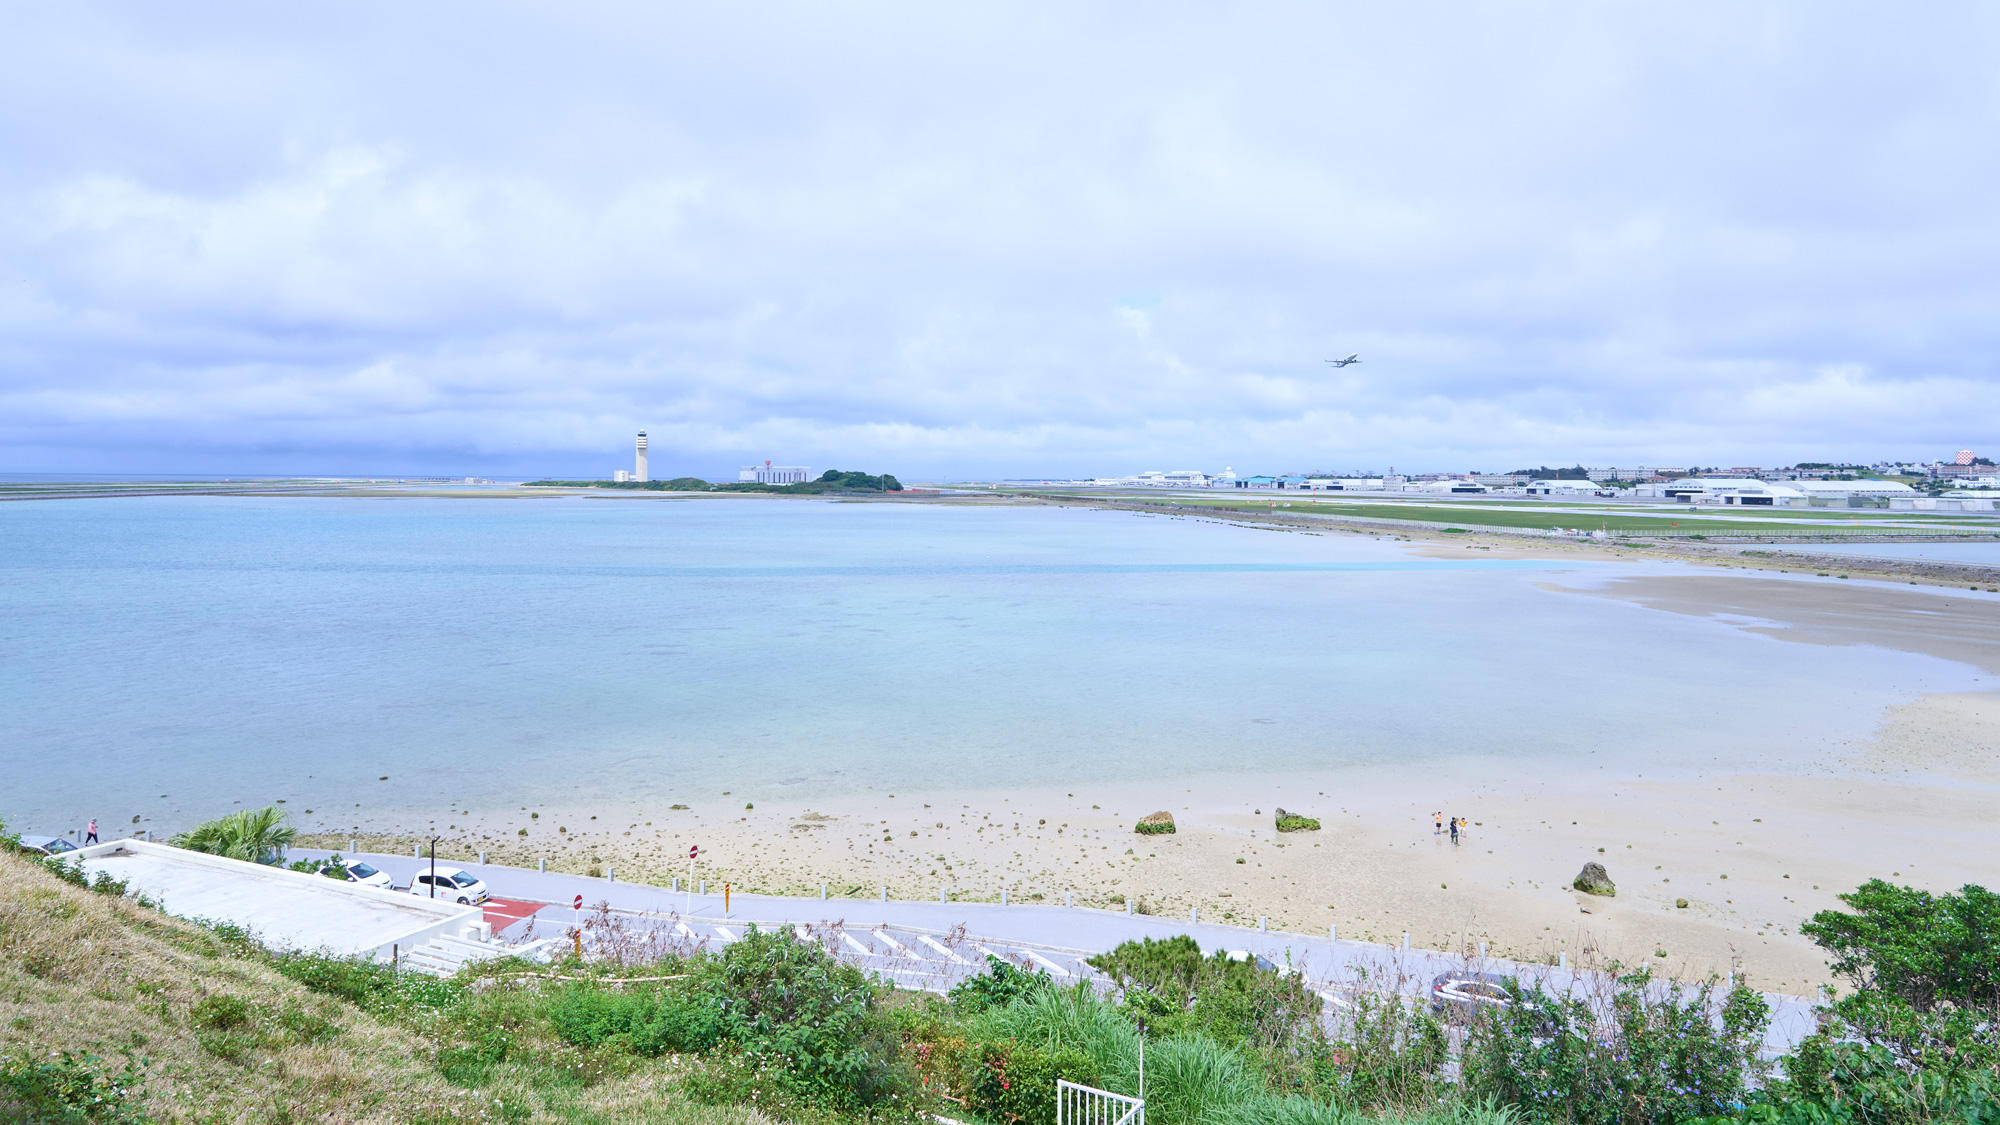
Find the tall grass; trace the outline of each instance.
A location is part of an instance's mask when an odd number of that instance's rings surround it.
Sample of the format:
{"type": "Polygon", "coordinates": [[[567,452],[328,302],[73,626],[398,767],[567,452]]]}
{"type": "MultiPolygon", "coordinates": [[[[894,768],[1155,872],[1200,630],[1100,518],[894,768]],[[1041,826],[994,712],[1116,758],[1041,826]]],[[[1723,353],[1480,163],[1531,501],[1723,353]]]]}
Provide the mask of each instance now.
{"type": "Polygon", "coordinates": [[[1145,1053],[1145,1096],[1149,1125],[1203,1125],[1222,1112],[1265,1098],[1262,1080],[1248,1064],[1243,1054],[1198,1034],[1174,1036],[1149,1043],[1145,1053]]]}
{"type": "Polygon", "coordinates": [[[1131,1089],[1136,1089],[1141,1036],[1134,1024],[1123,1012],[1097,995],[1086,983],[1067,988],[1047,987],[1001,1007],[989,1009],[968,1021],[973,1037],[997,1040],[1010,1039],[1049,1051],[1074,1050],[1087,1056],[1109,1081],[1128,1082],[1131,1089]]]}
{"type": "Polygon", "coordinates": [[[1520,1117],[1511,1109],[1458,1100],[1448,1101],[1428,1108],[1403,1111],[1390,1110],[1371,1115],[1338,1103],[1295,1096],[1260,1095],[1220,1109],[1209,1116],[1204,1125],[1516,1125],[1520,1117]]]}

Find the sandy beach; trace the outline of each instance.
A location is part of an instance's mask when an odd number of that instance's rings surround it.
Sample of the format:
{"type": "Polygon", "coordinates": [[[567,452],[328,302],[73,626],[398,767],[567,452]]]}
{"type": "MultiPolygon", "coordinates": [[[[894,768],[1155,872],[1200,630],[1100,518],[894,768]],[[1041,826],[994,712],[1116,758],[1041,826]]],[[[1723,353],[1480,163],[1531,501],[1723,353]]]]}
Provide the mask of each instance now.
{"type": "MultiPolygon", "coordinates": [[[[918,785],[807,805],[745,800],[726,791],[641,813],[543,806],[494,815],[447,814],[433,824],[363,824],[362,832],[310,837],[314,844],[341,848],[352,834],[366,850],[407,851],[421,834],[442,833],[441,854],[582,872],[613,867],[618,879],[662,883],[687,874],[687,847],[701,847],[695,878],[761,892],[834,895],[828,916],[857,912],[885,886],[895,896],[1055,901],[1073,894],[1077,907],[1185,915],[1319,935],[1338,925],[1341,936],[1469,951],[1485,941],[1495,954],[1645,962],[1684,977],[1739,969],[1762,987],[1808,995],[1829,977],[1819,950],[1796,932],[1800,922],[1871,876],[1942,890],[1991,879],[1999,831],[1988,814],[2000,785],[2000,692],[1927,695],[1888,710],[1872,738],[1830,746],[1807,731],[1749,769],[1724,761],[1711,771],[1649,777],[1608,765],[1558,771],[1477,757],[1420,767],[1366,768],[1297,776],[1227,776],[1071,790],[1042,785],[968,793],[918,785]],[[1619,889],[1615,899],[1580,895],[1569,882],[1588,861],[1603,862],[1619,889]],[[1278,807],[1320,818],[1321,831],[1277,834],[1272,819],[1278,807]],[[1133,822],[1156,809],[1174,814],[1177,833],[1136,836],[1133,822]],[[1471,822],[1457,846],[1432,828],[1438,812],[1471,822]]],[[[1652,611],[1715,617],[1786,642],[1783,658],[1811,662],[1815,645],[1871,645],[1962,661],[2000,678],[2000,597],[1961,590],[1781,574],[1777,566],[1727,559],[1732,567],[1560,588],[1566,596],[1616,598],[1652,611]]],[[[1547,554],[1548,548],[1498,538],[1427,545],[1425,551],[1547,554]]],[[[1605,690],[1684,691],[1698,701],[1701,686],[1648,683],[1642,675],[1607,679],[1605,690]]],[[[1638,552],[1565,545],[1556,549],[1630,560],[1638,552]]]]}

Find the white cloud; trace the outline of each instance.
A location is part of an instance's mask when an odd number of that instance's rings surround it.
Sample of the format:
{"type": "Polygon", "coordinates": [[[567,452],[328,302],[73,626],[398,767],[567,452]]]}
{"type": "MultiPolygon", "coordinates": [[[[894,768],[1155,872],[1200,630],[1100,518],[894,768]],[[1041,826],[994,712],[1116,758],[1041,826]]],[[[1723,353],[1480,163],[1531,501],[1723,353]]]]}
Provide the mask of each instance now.
{"type": "Polygon", "coordinates": [[[1401,5],[1115,8],[510,6],[458,4],[320,12],[231,6],[44,10],[0,46],[0,416],[0,469],[101,465],[107,435],[135,470],[189,466],[602,470],[644,426],[671,470],[718,473],[753,455],[926,474],[1125,471],[1137,467],[1495,467],[1557,460],[1726,462],[1938,453],[1994,433],[1998,16],[1976,5],[1908,12],[1723,5],[1401,5]],[[1365,364],[1335,374],[1320,361],[1353,350],[1365,364]]]}

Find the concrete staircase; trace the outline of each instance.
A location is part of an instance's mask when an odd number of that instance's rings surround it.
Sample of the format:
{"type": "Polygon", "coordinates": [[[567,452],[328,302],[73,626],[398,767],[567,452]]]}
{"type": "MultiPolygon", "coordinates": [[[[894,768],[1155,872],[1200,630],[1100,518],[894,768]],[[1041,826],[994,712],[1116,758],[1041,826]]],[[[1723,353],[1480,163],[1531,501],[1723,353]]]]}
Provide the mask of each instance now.
{"type": "Polygon", "coordinates": [[[439,977],[453,976],[466,964],[508,956],[516,956],[537,961],[546,961],[555,942],[549,939],[515,945],[492,943],[438,935],[426,944],[403,953],[402,968],[439,977]]]}

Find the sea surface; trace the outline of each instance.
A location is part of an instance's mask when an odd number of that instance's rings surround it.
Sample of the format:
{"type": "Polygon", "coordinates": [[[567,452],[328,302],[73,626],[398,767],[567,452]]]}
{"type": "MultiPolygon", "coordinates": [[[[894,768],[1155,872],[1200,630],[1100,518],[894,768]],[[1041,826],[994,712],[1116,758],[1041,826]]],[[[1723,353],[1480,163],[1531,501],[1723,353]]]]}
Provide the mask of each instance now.
{"type": "Polygon", "coordinates": [[[0,817],[17,830],[69,828],[87,818],[167,832],[230,809],[282,799],[305,826],[338,829],[393,816],[538,805],[641,807],[728,791],[741,800],[816,800],[875,789],[930,791],[1382,766],[1498,756],[1532,772],[1614,761],[1648,771],[1809,751],[1868,733],[1885,707],[1920,692],[1968,690],[1976,673],[1940,659],[1860,647],[1801,647],[1712,621],[1559,590],[1672,566],[1427,556],[1413,544],[1342,533],[1318,535],[1080,508],[638,497],[525,499],[172,497],[0,503],[0,817]]]}

